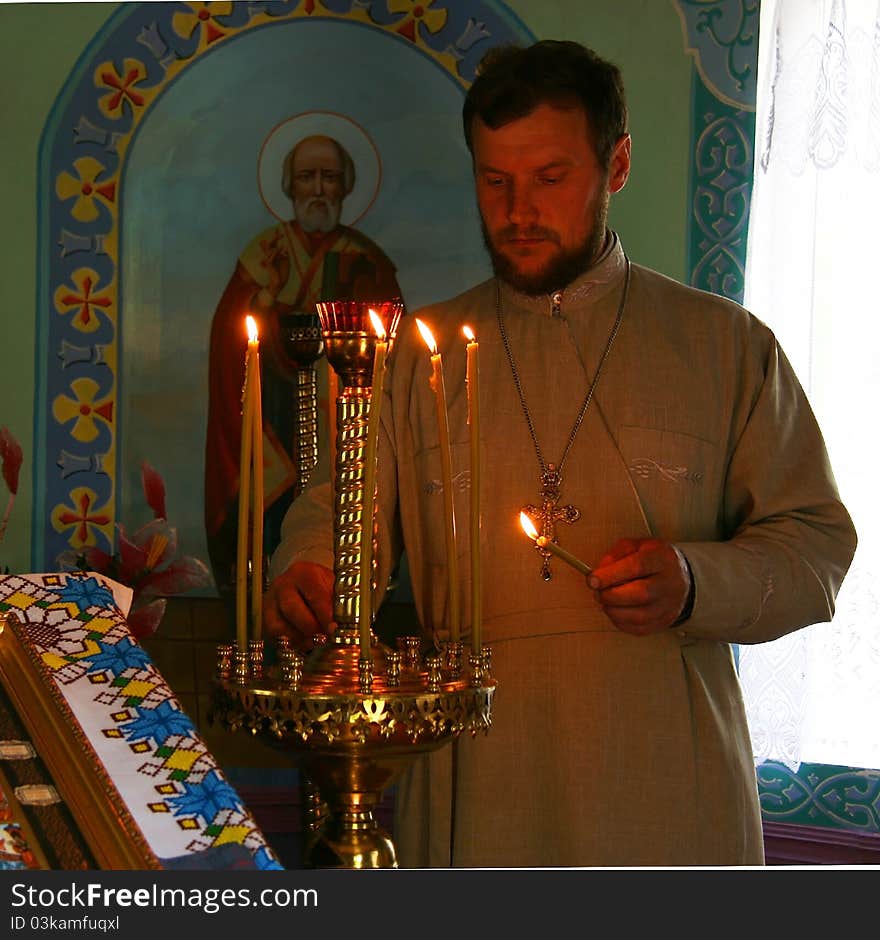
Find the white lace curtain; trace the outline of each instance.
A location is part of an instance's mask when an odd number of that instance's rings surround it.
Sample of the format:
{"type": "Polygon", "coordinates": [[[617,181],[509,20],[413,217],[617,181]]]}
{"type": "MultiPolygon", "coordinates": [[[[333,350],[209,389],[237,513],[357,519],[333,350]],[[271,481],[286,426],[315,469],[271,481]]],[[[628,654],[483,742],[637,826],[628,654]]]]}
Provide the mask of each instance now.
{"type": "Polygon", "coordinates": [[[796,770],[801,761],[880,769],[880,609],[880,494],[877,479],[880,462],[880,207],[880,0],[761,0],[755,171],[749,230],[745,304],[774,330],[797,372],[822,427],[841,494],[854,519],[859,536],[857,555],[840,593],[833,623],[816,625],[769,644],[740,648],[740,662],[756,761],[777,760],[796,770]]]}

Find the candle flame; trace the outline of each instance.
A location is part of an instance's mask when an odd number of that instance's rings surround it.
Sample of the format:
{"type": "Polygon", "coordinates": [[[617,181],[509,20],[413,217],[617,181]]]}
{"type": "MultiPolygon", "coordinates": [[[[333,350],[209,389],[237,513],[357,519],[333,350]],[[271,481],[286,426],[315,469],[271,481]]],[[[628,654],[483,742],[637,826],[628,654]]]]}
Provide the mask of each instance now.
{"type": "Polygon", "coordinates": [[[536,541],[538,537],[538,532],[530,518],[525,512],[521,512],[519,517],[522,528],[526,535],[536,541]]]}
{"type": "Polygon", "coordinates": [[[369,309],[369,316],[374,330],[379,340],[383,342],[386,336],[386,331],[383,323],[379,315],[373,309],[369,309]]]}
{"type": "Polygon", "coordinates": [[[416,323],[421,334],[432,355],[436,355],[437,351],[437,345],[430,329],[420,319],[416,318],[416,323]]]}
{"type": "Polygon", "coordinates": [[[252,343],[256,343],[259,337],[257,325],[255,318],[249,314],[246,317],[246,323],[249,341],[252,343]]]}
{"type": "Polygon", "coordinates": [[[464,324],[462,331],[470,343],[471,342],[475,342],[475,335],[470,327],[464,324]]]}

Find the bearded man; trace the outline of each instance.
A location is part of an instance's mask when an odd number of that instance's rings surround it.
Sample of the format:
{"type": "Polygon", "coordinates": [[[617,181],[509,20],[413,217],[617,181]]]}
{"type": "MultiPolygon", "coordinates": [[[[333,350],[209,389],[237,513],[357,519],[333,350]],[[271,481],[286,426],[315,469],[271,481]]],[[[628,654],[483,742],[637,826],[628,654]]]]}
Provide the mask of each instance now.
{"type": "Polygon", "coordinates": [[[257,320],[261,346],[264,434],[264,451],[272,469],[265,474],[265,551],[270,554],[278,542],[280,523],[298,488],[295,451],[296,363],[286,354],[281,333],[282,318],[302,312],[314,318],[316,301],[399,297],[394,265],[379,246],[357,230],[340,223],[344,200],[355,186],[355,166],[349,153],[335,139],[317,134],[301,139],[284,160],[282,186],[292,203],[294,218],[261,231],[244,249],[213,316],[210,341],[208,421],[205,460],[205,524],[212,571],[221,594],[230,598],[234,588],[241,433],[241,399],[246,344],[245,317],[250,312],[257,320]]]}
{"type": "MultiPolygon", "coordinates": [[[[771,331],[740,306],[630,262],[620,238],[605,224],[609,198],[623,188],[630,171],[631,145],[621,73],[615,66],[574,42],[545,41],[489,53],[466,96],[463,118],[485,238],[496,276],[459,296],[416,312],[433,330],[443,356],[454,474],[469,469],[464,324],[480,340],[483,630],[498,687],[488,736],[460,740],[417,761],[397,790],[395,834],[402,866],[553,867],[757,865],[763,862],[762,831],[752,750],[731,644],[763,642],[832,617],[835,596],[855,551],[856,533],[838,494],[820,431],[797,379],[771,331]],[[587,578],[523,536],[517,518],[527,506],[550,539],[595,567],[587,578]]],[[[377,461],[382,584],[402,544],[406,551],[418,616],[427,641],[444,642],[449,605],[439,438],[426,348],[409,317],[403,320],[392,355],[377,461]]],[[[289,512],[264,609],[266,632],[303,641],[331,621],[331,518],[325,494],[317,488],[289,512]]],[[[470,638],[468,539],[458,541],[463,643],[470,638]]],[[[457,532],[467,533],[469,493],[456,486],[457,532]]]]}

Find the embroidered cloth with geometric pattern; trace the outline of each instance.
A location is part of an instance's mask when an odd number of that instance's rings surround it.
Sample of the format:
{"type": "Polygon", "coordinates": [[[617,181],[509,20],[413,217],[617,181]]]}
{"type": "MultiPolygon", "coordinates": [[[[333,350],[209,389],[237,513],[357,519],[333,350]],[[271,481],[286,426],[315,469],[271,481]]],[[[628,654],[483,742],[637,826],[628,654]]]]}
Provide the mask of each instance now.
{"type": "MultiPolygon", "coordinates": [[[[67,778],[69,762],[85,770],[92,793],[119,812],[121,839],[144,843],[145,857],[155,861],[155,868],[242,867],[265,869],[282,868],[255,821],[151,659],[132,634],[124,618],[132,597],[129,589],[97,573],[64,573],[0,576],[0,613],[11,615],[0,638],[0,664],[5,692],[17,705],[25,725],[33,723],[33,713],[45,713],[42,751],[46,765],[54,764],[55,777],[67,778]]],[[[75,817],[82,789],[72,774],[66,784],[67,801],[75,817]]],[[[115,817],[108,825],[111,834],[116,828],[115,817]]],[[[63,792],[64,779],[55,782],[63,792]]]]}

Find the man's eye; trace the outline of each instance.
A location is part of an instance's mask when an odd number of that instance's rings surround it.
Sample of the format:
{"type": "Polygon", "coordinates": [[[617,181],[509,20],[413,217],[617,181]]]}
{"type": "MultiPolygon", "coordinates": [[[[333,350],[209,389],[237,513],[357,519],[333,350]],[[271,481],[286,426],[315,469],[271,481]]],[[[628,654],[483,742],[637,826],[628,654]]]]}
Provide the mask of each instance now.
{"type": "Polygon", "coordinates": [[[560,176],[539,176],[539,182],[546,185],[553,185],[558,183],[562,180],[560,176]]]}
{"type": "Polygon", "coordinates": [[[486,185],[493,187],[498,187],[504,184],[504,179],[500,177],[486,177],[485,180],[486,185]]]}

